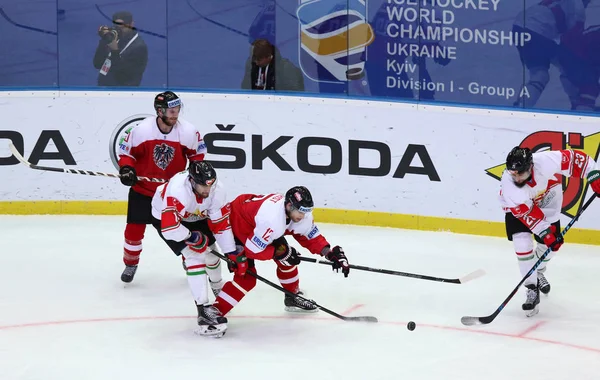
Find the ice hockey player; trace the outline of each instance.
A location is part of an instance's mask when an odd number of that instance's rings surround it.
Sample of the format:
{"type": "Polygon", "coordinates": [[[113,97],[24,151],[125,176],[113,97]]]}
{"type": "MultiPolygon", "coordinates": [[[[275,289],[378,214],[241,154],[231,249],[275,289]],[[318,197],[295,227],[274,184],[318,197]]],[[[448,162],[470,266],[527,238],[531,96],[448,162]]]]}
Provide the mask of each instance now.
{"type": "Polygon", "coordinates": [[[157,190],[152,200],[153,225],[175,254],[185,256],[188,283],[196,304],[198,313],[199,334],[217,337],[223,336],[227,327],[227,319],[221,315],[218,309],[208,303],[207,274],[213,293],[217,296],[222,286],[220,259],[212,254],[210,250],[218,250],[214,240],[225,253],[235,253],[236,246],[229,222],[230,206],[226,199],[226,194],[221,182],[217,180],[217,174],[210,163],[203,161],[191,161],[187,172],[178,173],[166,184],[161,185],[157,190]]]}
{"type": "Polygon", "coordinates": [[[179,118],[182,103],[180,98],[170,90],[156,95],[154,102],[154,107],[158,116],[146,118],[134,127],[119,146],[119,162],[121,181],[125,186],[131,186],[128,197],[126,228],[124,234],[125,239],[123,257],[125,268],[121,276],[122,281],[128,283],[132,281],[136,272],[142,250],[142,242],[147,224],[152,224],[151,201],[156,189],[161,183],[145,181],[137,181],[137,175],[167,180],[177,173],[185,170],[188,161],[203,160],[206,153],[206,146],[199,133],[193,125],[179,118]]]}
{"type": "Polygon", "coordinates": [[[521,274],[524,277],[549,246],[552,251],[532,275],[523,284],[527,288],[526,300],[522,307],[528,317],[538,313],[538,305],[540,301],[539,292],[549,294],[551,287],[545,276],[547,263],[563,243],[560,225],[560,217],[563,199],[561,175],[578,178],[586,178],[596,195],[600,194],[600,170],[592,158],[579,150],[558,150],[533,153],[528,148],[514,147],[506,158],[506,168],[501,179],[500,201],[505,212],[505,225],[508,239],[513,242],[521,274]],[[532,233],[537,243],[534,251],[532,233]]]}
{"type": "MultiPolygon", "coordinates": [[[[300,262],[298,252],[286,242],[284,235],[292,235],[297,242],[312,253],[321,255],[331,262],[334,270],[343,272],[344,276],[348,276],[350,268],[343,250],[340,246],[330,247],[329,243],[314,223],[312,212],[314,205],[312,197],[308,189],[302,186],[297,186],[288,190],[285,196],[281,194],[256,195],[243,193],[231,202],[231,210],[230,221],[237,243],[243,245],[243,249],[238,249],[239,253],[227,255],[235,264],[228,267],[234,274],[233,280],[225,284],[214,305],[224,316],[256,285],[256,278],[246,274],[247,270],[256,273],[254,260],[274,260],[277,266],[276,274],[283,288],[295,294],[302,295],[299,289],[299,276],[297,266],[300,262]]],[[[317,312],[316,306],[311,302],[306,302],[298,298],[286,295],[284,299],[285,310],[295,312],[317,312]]]]}

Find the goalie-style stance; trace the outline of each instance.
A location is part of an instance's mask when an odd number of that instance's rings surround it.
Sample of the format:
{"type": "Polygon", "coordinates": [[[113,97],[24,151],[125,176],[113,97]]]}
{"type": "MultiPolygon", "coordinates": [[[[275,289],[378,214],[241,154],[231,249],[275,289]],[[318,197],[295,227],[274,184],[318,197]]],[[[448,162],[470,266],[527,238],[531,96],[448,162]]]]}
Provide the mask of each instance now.
{"type": "Polygon", "coordinates": [[[216,308],[208,303],[207,274],[210,285],[216,297],[221,289],[222,283],[220,261],[210,250],[217,250],[214,240],[225,253],[235,254],[236,247],[229,221],[230,206],[227,202],[225,192],[211,164],[203,161],[191,161],[187,171],[177,174],[167,183],[158,188],[152,200],[153,225],[175,254],[185,256],[188,283],[197,307],[199,330],[199,334],[220,337],[225,333],[227,320],[216,308]]]}
{"type": "Polygon", "coordinates": [[[185,170],[188,161],[198,161],[203,160],[206,153],[206,146],[199,133],[193,125],[179,118],[180,110],[182,106],[180,98],[170,90],[156,95],[154,102],[154,107],[158,116],[146,118],[135,127],[119,145],[119,161],[121,181],[125,186],[131,186],[128,197],[127,216],[127,222],[124,234],[124,243],[123,260],[125,268],[121,276],[123,282],[128,283],[132,281],[137,270],[142,250],[142,242],[147,225],[152,223],[151,206],[152,197],[160,183],[145,181],[137,181],[137,175],[167,180],[179,172],[185,170]]]}
{"type": "Polygon", "coordinates": [[[578,178],[586,178],[595,194],[600,194],[600,171],[593,159],[581,151],[573,150],[546,151],[532,154],[528,148],[514,147],[508,155],[506,162],[507,167],[501,179],[500,201],[505,212],[506,233],[509,240],[513,242],[521,273],[523,277],[528,273],[534,264],[550,246],[552,251],[536,270],[523,284],[527,289],[526,300],[522,307],[528,317],[538,313],[538,305],[540,301],[539,292],[549,294],[551,287],[545,275],[548,262],[563,243],[560,226],[560,216],[563,200],[563,196],[560,175],[578,178]],[[532,234],[537,242],[535,251],[532,234]]]}
{"type": "MultiPolygon", "coordinates": [[[[287,244],[284,235],[291,235],[305,248],[314,254],[323,256],[332,263],[334,271],[341,270],[347,278],[350,268],[342,247],[336,246],[332,250],[328,241],[319,231],[313,220],[312,211],[314,205],[312,197],[308,189],[302,186],[296,186],[287,191],[286,195],[278,194],[259,195],[243,194],[237,197],[231,204],[230,222],[237,243],[244,246],[238,247],[238,254],[228,254],[228,258],[234,262],[229,268],[234,274],[233,280],[225,284],[214,305],[225,315],[257,284],[254,276],[246,275],[246,271],[256,272],[253,260],[275,260],[277,267],[277,276],[283,288],[295,294],[302,294],[299,289],[299,276],[297,266],[300,262],[297,250],[287,244]]],[[[295,297],[285,295],[284,302],[286,311],[316,312],[317,308],[314,304],[295,297]]]]}

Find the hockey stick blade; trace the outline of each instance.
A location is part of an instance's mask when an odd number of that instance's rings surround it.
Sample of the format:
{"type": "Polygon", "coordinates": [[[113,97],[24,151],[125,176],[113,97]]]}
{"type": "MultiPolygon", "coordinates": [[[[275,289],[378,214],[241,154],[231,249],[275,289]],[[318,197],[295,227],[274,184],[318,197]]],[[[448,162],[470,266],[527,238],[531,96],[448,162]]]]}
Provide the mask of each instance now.
{"type": "Polygon", "coordinates": [[[466,275],[459,279],[461,285],[462,284],[474,280],[481,277],[485,275],[486,273],[483,269],[479,269],[475,271],[467,275],[466,275]]]}
{"type": "MultiPolygon", "coordinates": [[[[539,258],[538,260],[521,280],[508,296],[493,313],[488,316],[478,317],[465,316],[461,318],[461,323],[466,326],[489,324],[495,319],[506,306],[518,291],[527,279],[534,273],[537,268],[546,258],[550,253],[552,248],[548,248],[539,258]]],[[[565,235],[594,200],[597,196],[593,196],[583,205],[577,213],[565,227],[561,233],[561,237],[565,235]]]]}
{"type": "Polygon", "coordinates": [[[466,326],[472,326],[476,325],[489,324],[492,320],[493,322],[493,317],[491,316],[485,317],[481,317],[463,316],[461,319],[461,323],[466,326]]]}
{"type": "Polygon", "coordinates": [[[359,316],[357,317],[344,317],[343,320],[348,321],[368,322],[373,323],[377,323],[378,321],[378,319],[376,317],[372,316],[359,316]]]}
{"type": "Polygon", "coordinates": [[[8,145],[10,150],[12,153],[17,159],[19,161],[23,164],[29,167],[31,167],[31,165],[20,153],[12,143],[11,141],[8,145]]]}
{"type": "MultiPolygon", "coordinates": [[[[369,322],[374,323],[378,322],[377,318],[372,316],[364,316],[350,317],[344,316],[333,311],[319,304],[313,300],[309,300],[299,295],[295,294],[284,288],[274,283],[252,271],[247,271],[245,275],[249,275],[266,284],[280,291],[289,296],[296,297],[306,302],[310,302],[320,310],[326,313],[344,321],[369,322]]],[[[211,251],[214,255],[228,263],[232,264],[233,262],[227,257],[221,253],[212,249],[211,251]]]]}

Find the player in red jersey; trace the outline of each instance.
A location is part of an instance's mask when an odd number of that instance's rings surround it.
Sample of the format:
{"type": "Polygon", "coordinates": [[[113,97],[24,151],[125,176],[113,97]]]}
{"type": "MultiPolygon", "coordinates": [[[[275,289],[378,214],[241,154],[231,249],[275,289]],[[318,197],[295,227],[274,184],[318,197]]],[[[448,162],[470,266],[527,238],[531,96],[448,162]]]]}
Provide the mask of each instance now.
{"type": "Polygon", "coordinates": [[[123,260],[126,267],[121,276],[122,281],[128,283],[132,281],[136,272],[142,250],[142,242],[147,224],[152,224],[151,205],[152,197],[160,183],[137,180],[137,175],[168,180],[177,173],[185,170],[188,160],[192,161],[203,160],[206,153],[206,146],[200,134],[192,124],[179,118],[182,105],[181,99],[170,90],[157,95],[154,100],[154,107],[158,116],[146,118],[135,127],[131,131],[119,146],[119,161],[121,181],[125,186],[131,186],[128,197],[127,220],[124,236],[125,238],[123,260]]]}
{"type": "MultiPolygon", "coordinates": [[[[312,197],[308,189],[302,186],[296,186],[287,191],[286,195],[278,194],[259,195],[243,194],[231,202],[230,222],[236,241],[240,246],[236,252],[228,255],[235,265],[230,265],[230,270],[234,272],[233,280],[224,285],[214,304],[224,316],[256,285],[256,278],[246,275],[246,271],[256,272],[253,260],[275,260],[277,267],[277,276],[282,286],[293,293],[301,295],[299,288],[299,276],[297,266],[300,262],[298,252],[286,242],[284,235],[292,235],[297,242],[312,253],[320,255],[333,262],[333,269],[337,271],[341,270],[346,278],[350,272],[349,264],[342,248],[338,245],[331,249],[329,243],[314,223],[312,212],[314,205],[312,197]]],[[[316,305],[288,295],[284,299],[285,310],[289,311],[312,312],[317,311],[316,305]]]]}

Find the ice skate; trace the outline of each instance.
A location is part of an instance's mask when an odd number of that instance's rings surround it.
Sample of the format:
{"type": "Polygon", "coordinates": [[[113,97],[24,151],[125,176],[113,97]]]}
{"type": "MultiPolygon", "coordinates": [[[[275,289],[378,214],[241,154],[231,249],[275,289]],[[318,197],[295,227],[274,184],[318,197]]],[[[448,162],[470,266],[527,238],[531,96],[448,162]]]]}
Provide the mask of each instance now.
{"type": "MultiPolygon", "coordinates": [[[[318,310],[316,305],[308,300],[304,300],[297,297],[294,297],[286,294],[284,300],[285,310],[289,312],[312,313],[317,312],[318,310]]],[[[296,294],[303,297],[303,292],[299,290],[296,294]]]]}
{"type": "Polygon", "coordinates": [[[539,290],[546,295],[550,293],[551,287],[549,283],[544,274],[538,270],[537,273],[538,282],[539,286],[539,290]]]}
{"type": "Polygon", "coordinates": [[[217,298],[223,286],[224,281],[221,278],[221,281],[216,282],[212,282],[209,278],[209,283],[212,291],[216,299],[216,296],[217,298]]]}
{"type": "Polygon", "coordinates": [[[134,278],[138,266],[136,265],[126,265],[126,267],[123,272],[121,276],[121,280],[126,283],[131,283],[134,278]]]}
{"type": "Polygon", "coordinates": [[[535,315],[539,312],[539,302],[540,304],[539,290],[538,286],[533,284],[526,285],[527,291],[526,295],[527,297],[525,303],[523,303],[522,308],[526,313],[526,317],[531,317],[535,315]]]}
{"type": "Polygon", "coordinates": [[[197,305],[198,313],[198,322],[199,328],[195,330],[196,334],[215,338],[219,338],[223,336],[227,329],[227,323],[228,321],[214,305],[197,305]]]}

